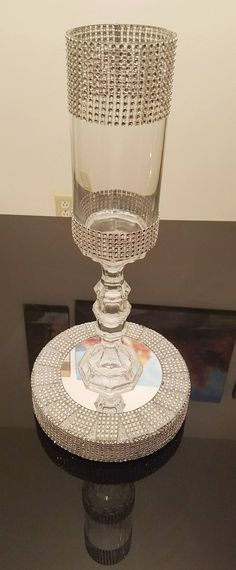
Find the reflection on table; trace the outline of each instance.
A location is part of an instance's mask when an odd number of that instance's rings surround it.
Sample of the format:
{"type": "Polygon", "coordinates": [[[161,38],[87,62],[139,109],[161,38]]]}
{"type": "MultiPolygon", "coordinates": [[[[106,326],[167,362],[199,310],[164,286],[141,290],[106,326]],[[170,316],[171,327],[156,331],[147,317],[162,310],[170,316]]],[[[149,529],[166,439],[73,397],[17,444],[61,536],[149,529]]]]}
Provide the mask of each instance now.
{"type": "Polygon", "coordinates": [[[82,497],[85,514],[84,531],[85,545],[88,553],[94,561],[103,565],[113,565],[124,559],[130,551],[132,538],[132,512],[135,501],[135,489],[134,482],[142,478],[149,476],[168,462],[177,450],[183,435],[184,425],[179,431],[171,442],[157,452],[145,458],[120,464],[114,463],[106,463],[90,461],[71,454],[53,443],[46,435],[36,421],[37,434],[44,449],[50,459],[57,465],[72,475],[84,480],[82,492],[82,497]]]}

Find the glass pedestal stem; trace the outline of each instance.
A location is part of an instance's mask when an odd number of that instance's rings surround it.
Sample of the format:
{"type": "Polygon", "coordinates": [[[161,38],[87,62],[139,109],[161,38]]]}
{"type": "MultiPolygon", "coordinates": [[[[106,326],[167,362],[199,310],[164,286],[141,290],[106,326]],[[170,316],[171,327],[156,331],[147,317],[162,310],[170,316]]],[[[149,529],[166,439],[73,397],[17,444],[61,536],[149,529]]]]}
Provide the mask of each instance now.
{"type": "Polygon", "coordinates": [[[139,378],[142,371],[142,366],[138,360],[137,356],[133,349],[125,345],[124,340],[125,323],[131,309],[128,299],[130,288],[124,279],[123,270],[123,266],[113,267],[112,268],[102,265],[102,277],[95,287],[97,298],[93,306],[93,311],[96,318],[98,334],[100,342],[87,351],[81,361],[79,369],[86,387],[99,393],[99,395],[95,405],[98,411],[106,411],[109,413],[122,411],[124,408],[124,402],[121,393],[128,391],[134,388],[139,378]]]}
{"type": "Polygon", "coordinates": [[[124,279],[123,267],[113,272],[103,267],[101,279],[94,288],[97,298],[93,306],[93,311],[96,318],[99,331],[99,335],[105,342],[112,343],[121,339],[123,332],[126,320],[131,310],[131,306],[128,300],[128,295],[131,289],[124,279]]]}

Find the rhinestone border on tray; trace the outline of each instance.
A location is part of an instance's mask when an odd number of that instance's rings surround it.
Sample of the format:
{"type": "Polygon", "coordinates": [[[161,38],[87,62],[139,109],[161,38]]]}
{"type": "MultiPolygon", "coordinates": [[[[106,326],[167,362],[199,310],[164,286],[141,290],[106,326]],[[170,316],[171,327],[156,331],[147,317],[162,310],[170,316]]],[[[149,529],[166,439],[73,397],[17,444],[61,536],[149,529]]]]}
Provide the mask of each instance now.
{"type": "Polygon", "coordinates": [[[53,441],[63,448],[72,453],[91,460],[109,462],[119,462],[136,459],[153,453],[168,443],[174,436],[180,428],[186,416],[190,392],[190,380],[188,370],[184,360],[174,345],[158,333],[142,326],[127,322],[126,326],[125,335],[139,341],[148,346],[156,355],[160,362],[162,369],[162,382],[160,388],[152,399],[142,406],[134,410],[110,415],[88,409],[75,402],[67,393],[62,383],[61,366],[68,352],[83,340],[96,336],[95,322],[75,326],[61,333],[47,344],[36,359],[32,373],[31,379],[33,406],[36,417],[43,430],[53,441]]]}

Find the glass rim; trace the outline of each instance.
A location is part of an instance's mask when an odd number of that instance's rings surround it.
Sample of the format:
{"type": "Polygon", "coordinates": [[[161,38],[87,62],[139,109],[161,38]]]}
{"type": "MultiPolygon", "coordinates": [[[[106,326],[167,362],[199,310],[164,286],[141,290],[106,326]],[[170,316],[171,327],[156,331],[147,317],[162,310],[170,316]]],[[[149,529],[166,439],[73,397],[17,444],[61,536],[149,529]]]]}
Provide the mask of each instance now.
{"type": "MultiPolygon", "coordinates": [[[[116,43],[129,44],[133,44],[133,45],[142,43],[149,44],[157,44],[161,42],[168,44],[177,42],[177,33],[162,27],[154,26],[143,24],[130,24],[114,23],[112,24],[91,24],[80,26],[67,30],[65,34],[66,39],[77,43],[82,40],[85,40],[84,35],[89,32],[113,32],[114,35],[112,41],[116,43]],[[121,33],[127,30],[133,32],[131,33],[137,32],[141,35],[142,33],[150,33],[150,37],[147,39],[139,37],[128,38],[126,39],[122,38],[121,33]]],[[[96,36],[94,40],[90,38],[90,42],[96,41],[96,36]]]]}

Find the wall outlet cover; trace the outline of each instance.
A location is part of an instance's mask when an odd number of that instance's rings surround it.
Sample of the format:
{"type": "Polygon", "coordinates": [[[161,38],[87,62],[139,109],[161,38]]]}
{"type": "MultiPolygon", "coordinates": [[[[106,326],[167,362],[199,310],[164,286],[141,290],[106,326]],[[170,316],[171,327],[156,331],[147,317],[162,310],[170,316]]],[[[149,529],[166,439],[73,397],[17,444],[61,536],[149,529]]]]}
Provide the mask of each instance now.
{"type": "Polygon", "coordinates": [[[58,195],[56,196],[55,197],[55,210],[56,216],[63,217],[70,217],[72,212],[72,196],[70,195],[58,195]]]}

